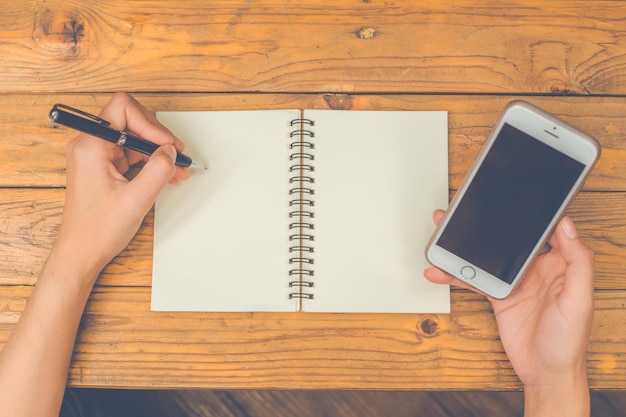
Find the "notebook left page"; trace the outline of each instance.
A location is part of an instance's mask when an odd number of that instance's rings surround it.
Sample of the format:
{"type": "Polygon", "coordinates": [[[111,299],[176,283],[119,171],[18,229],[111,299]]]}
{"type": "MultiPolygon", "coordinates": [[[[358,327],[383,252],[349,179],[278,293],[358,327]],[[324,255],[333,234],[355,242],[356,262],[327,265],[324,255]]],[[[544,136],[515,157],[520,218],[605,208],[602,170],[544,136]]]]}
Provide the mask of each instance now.
{"type": "Polygon", "coordinates": [[[185,153],[207,166],[209,170],[193,172],[189,180],[180,184],[167,186],[156,200],[152,288],[152,311],[296,311],[297,303],[287,298],[287,272],[288,242],[286,236],[287,196],[288,122],[300,116],[299,110],[257,111],[173,112],[158,112],[157,118],[186,144],[185,153]]]}

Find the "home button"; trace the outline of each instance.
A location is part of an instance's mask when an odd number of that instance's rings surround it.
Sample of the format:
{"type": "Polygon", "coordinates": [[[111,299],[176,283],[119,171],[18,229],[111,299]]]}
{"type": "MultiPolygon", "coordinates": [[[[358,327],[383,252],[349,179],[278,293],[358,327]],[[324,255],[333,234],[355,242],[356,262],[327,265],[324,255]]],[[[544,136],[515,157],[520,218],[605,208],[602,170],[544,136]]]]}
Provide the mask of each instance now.
{"type": "Polygon", "coordinates": [[[462,277],[469,280],[474,279],[476,275],[476,273],[475,269],[469,266],[464,266],[461,270],[460,272],[462,277]]]}

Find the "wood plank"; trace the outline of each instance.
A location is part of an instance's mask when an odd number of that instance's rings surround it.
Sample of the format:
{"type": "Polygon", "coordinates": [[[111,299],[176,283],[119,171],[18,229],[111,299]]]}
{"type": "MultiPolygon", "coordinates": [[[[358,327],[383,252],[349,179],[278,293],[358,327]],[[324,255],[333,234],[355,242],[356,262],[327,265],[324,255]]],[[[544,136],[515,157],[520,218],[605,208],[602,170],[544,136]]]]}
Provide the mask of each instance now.
{"type": "MultiPolygon", "coordinates": [[[[274,389],[399,389],[444,390],[464,389],[487,390],[520,389],[520,384],[503,351],[489,304],[483,297],[466,291],[452,292],[452,314],[427,315],[255,313],[158,313],[149,311],[149,288],[99,288],[94,290],[84,315],[69,374],[69,386],[149,388],[274,389]],[[436,323],[435,330],[426,333],[422,324],[426,320],[436,323]]],[[[596,312],[588,357],[590,384],[593,389],[613,389],[626,387],[626,291],[601,291],[596,291],[596,312]]],[[[5,342],[31,294],[31,286],[0,287],[0,345],[5,342]]]]}
{"type": "Polygon", "coordinates": [[[217,92],[222,91],[303,92],[417,92],[609,94],[626,94],[626,9],[620,1],[595,1],[592,8],[586,0],[519,0],[502,3],[485,0],[463,1],[426,1],[396,0],[392,2],[322,0],[313,4],[294,1],[262,0],[258,1],[210,0],[166,4],[155,0],[142,2],[140,7],[128,1],[60,1],[23,0],[7,2],[0,17],[0,92],[115,91],[217,92]]]}
{"type": "MultiPolygon", "coordinates": [[[[152,390],[69,389],[65,392],[68,410],[84,409],[85,416],[114,417],[243,417],[248,416],[297,417],[378,417],[383,416],[406,417],[474,417],[495,416],[522,417],[524,400],[522,392],[474,392],[373,391],[369,390],[348,391],[290,390],[152,390]]],[[[613,417],[618,414],[596,413],[594,408],[594,417],[613,417]]],[[[611,405],[609,397],[594,405],[611,405]]]]}
{"type": "MultiPolygon", "coordinates": [[[[87,416],[114,417],[226,417],[259,416],[288,417],[296,415],[300,417],[378,417],[383,416],[406,417],[475,417],[494,416],[523,417],[524,392],[488,392],[466,391],[461,392],[387,391],[360,390],[356,391],[280,390],[126,390],[70,388],[65,392],[69,410],[82,409],[87,416]]],[[[591,391],[591,412],[593,417],[612,417],[621,416],[626,408],[626,391],[591,391]]]]}
{"type": "MultiPolygon", "coordinates": [[[[350,109],[357,110],[447,110],[449,114],[449,156],[450,188],[456,189],[470,166],[479,149],[505,105],[518,96],[504,97],[498,96],[343,95],[325,94],[316,95],[268,94],[147,94],[138,94],[137,98],[152,110],[231,110],[285,108],[350,109]]],[[[46,118],[54,102],[62,102],[97,114],[110,98],[110,94],[69,94],[47,95],[0,95],[0,138],[11,138],[0,142],[0,187],[62,187],[65,182],[65,145],[76,133],[64,127],[55,128],[46,118]]],[[[626,191],[626,143],[622,133],[626,131],[626,97],[532,97],[528,100],[574,124],[597,138],[603,147],[602,157],[585,186],[585,190],[604,191],[626,191]]]]}
{"type": "MultiPolygon", "coordinates": [[[[61,219],[64,194],[62,189],[0,189],[0,260],[0,285],[34,284],[53,244],[61,219]]],[[[626,265],[626,192],[605,193],[583,192],[576,199],[568,212],[576,222],[581,235],[596,252],[596,287],[626,289],[626,283],[623,278],[626,265]]],[[[99,285],[135,286],[151,286],[153,230],[153,213],[150,212],[136,236],[127,248],[107,266],[99,280],[99,285]]]]}

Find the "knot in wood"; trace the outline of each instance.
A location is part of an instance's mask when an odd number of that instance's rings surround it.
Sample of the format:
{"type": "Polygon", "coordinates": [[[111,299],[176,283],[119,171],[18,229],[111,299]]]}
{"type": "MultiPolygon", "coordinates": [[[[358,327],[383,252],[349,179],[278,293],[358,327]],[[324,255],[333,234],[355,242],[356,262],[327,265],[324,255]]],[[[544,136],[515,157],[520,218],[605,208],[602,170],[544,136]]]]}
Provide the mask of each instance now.
{"type": "Polygon", "coordinates": [[[566,86],[560,85],[552,85],[550,89],[551,93],[557,95],[569,96],[576,95],[580,95],[580,93],[566,86]]]}
{"type": "Polygon", "coordinates": [[[424,335],[429,336],[433,336],[437,333],[439,324],[432,318],[430,317],[422,320],[419,324],[419,328],[424,335]]]}
{"type": "Polygon", "coordinates": [[[47,9],[42,12],[36,12],[35,20],[36,24],[34,29],[33,38],[37,41],[45,40],[50,43],[57,44],[64,44],[69,45],[74,52],[79,43],[85,36],[85,26],[79,13],[75,11],[71,11],[67,13],[59,12],[54,12],[49,9],[47,9]]]}
{"type": "Polygon", "coordinates": [[[352,96],[345,94],[325,94],[323,97],[328,107],[329,108],[335,110],[349,110],[353,108],[353,101],[352,96]]]}
{"type": "Polygon", "coordinates": [[[357,38],[364,39],[371,39],[378,35],[378,33],[375,28],[369,27],[365,27],[358,29],[355,33],[357,38]]]}

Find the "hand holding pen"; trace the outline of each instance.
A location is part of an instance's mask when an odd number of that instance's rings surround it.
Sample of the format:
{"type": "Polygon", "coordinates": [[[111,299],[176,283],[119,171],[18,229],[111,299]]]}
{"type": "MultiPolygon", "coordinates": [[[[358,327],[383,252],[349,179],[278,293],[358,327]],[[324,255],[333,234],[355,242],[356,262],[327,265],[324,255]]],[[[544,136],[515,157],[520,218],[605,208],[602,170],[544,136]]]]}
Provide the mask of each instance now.
{"type": "Polygon", "coordinates": [[[138,229],[160,191],[168,182],[175,183],[189,179],[189,169],[173,165],[184,148],[184,144],[159,122],[155,116],[128,94],[119,93],[114,96],[101,112],[101,118],[110,121],[118,138],[121,131],[128,130],[155,143],[156,149],[150,157],[126,150],[120,146],[87,134],[80,134],[69,143],[67,149],[67,190],[62,222],[56,246],[71,246],[71,250],[64,250],[79,259],[90,263],[90,269],[101,269],[128,244],[138,229]],[[139,162],[145,162],[144,166],[131,181],[122,174],[139,162]]]}

